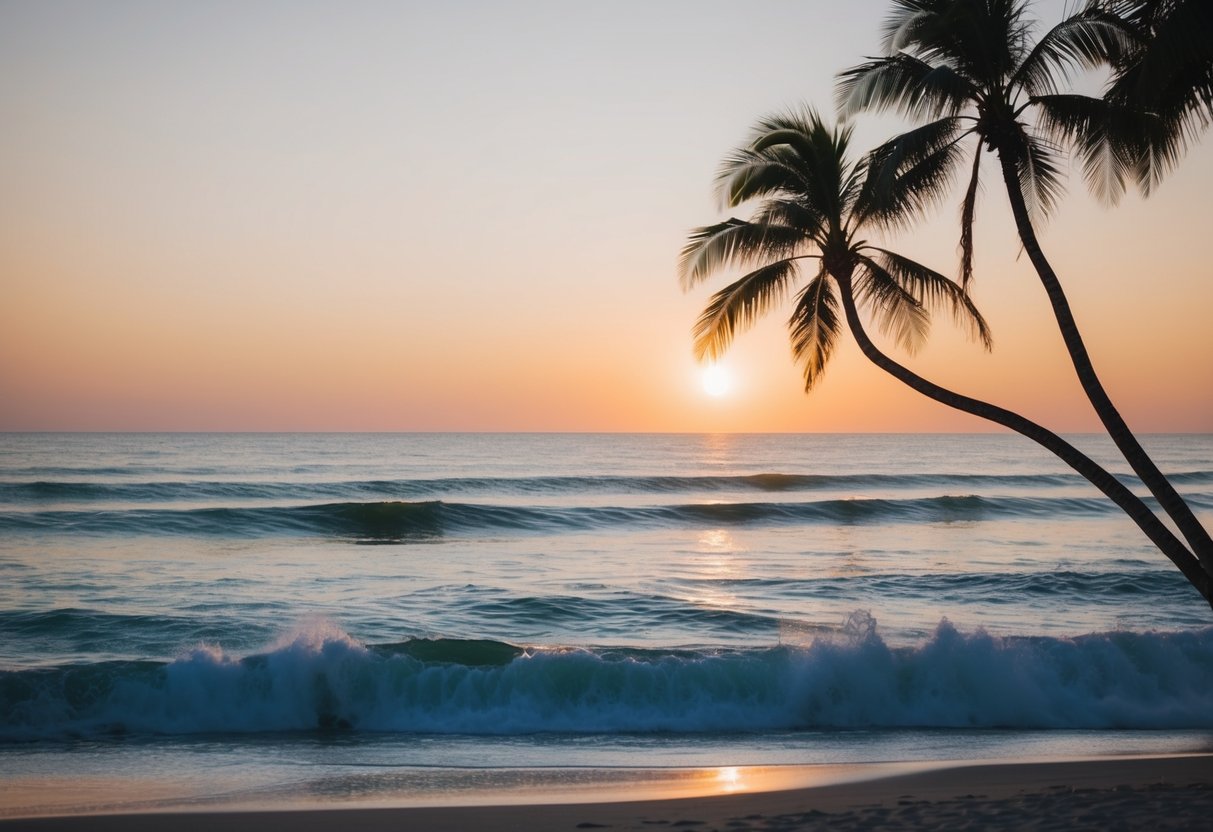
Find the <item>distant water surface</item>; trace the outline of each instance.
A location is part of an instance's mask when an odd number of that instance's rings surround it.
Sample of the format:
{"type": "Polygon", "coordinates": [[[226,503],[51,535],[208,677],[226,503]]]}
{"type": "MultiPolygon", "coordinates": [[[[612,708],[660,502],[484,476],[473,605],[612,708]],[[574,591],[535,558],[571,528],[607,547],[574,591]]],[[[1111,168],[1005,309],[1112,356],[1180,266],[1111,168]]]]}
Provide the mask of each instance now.
{"type": "MultiPolygon", "coordinates": [[[[28,808],[30,784],[115,774],[170,784],[166,793],[208,800],[225,791],[300,794],[322,782],[340,799],[518,779],[522,771],[725,765],[772,765],[1202,749],[1213,734],[1213,613],[1163,556],[1094,488],[1024,439],[1003,435],[136,434],[0,434],[0,775],[24,797],[0,803],[0,814],[28,808]]],[[[1148,449],[1206,523],[1213,521],[1213,436],[1147,436],[1148,449]]],[[[1073,441],[1144,495],[1108,441],[1079,435],[1073,441]]]]}

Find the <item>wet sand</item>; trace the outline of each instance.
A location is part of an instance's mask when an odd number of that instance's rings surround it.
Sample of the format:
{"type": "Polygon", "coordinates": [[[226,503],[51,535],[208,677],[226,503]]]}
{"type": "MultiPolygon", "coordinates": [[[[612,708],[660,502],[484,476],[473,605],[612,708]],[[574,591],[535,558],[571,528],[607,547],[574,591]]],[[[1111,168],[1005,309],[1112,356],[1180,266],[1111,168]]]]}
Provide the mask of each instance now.
{"type": "Polygon", "coordinates": [[[0,828],[36,832],[131,832],[209,830],[263,832],[267,829],[291,829],[299,832],[408,830],[504,832],[508,830],[565,831],[596,829],[621,830],[768,830],[772,832],[825,829],[1141,829],[1208,829],[1213,817],[1213,754],[1169,757],[969,765],[818,787],[765,792],[757,791],[678,799],[590,803],[394,808],[309,808],[296,810],[176,812],[7,819],[0,822],[0,828]]]}

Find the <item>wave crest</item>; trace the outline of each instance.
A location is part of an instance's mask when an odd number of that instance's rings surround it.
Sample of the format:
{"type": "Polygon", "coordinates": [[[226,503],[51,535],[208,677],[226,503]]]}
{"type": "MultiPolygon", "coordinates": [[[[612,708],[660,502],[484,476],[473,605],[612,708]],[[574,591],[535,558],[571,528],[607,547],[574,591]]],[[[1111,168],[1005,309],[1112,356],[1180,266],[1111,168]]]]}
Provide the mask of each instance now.
{"type": "MultiPolygon", "coordinates": [[[[57,533],[88,534],[146,534],[208,536],[320,535],[378,541],[421,541],[437,539],[449,534],[521,531],[547,533],[614,528],[682,527],[707,523],[715,525],[780,525],[904,523],[973,521],[994,517],[1046,517],[1098,515],[1117,511],[1113,503],[1097,497],[992,497],[973,495],[945,495],[904,499],[863,498],[792,502],[732,502],[634,506],[529,506],[419,501],[342,502],[317,505],[180,509],[136,509],[120,511],[49,511],[0,513],[0,530],[23,531],[52,530],[57,533]]],[[[1193,499],[1195,506],[1205,507],[1205,500],[1193,499]]]]}
{"type": "Polygon", "coordinates": [[[1100,633],[1071,638],[998,638],[981,632],[963,633],[944,620],[929,639],[912,647],[890,647],[869,625],[851,627],[847,638],[816,640],[804,647],[695,651],[560,648],[528,649],[489,640],[419,639],[391,645],[364,646],[332,624],[314,625],[288,635],[266,652],[237,658],[214,646],[197,647],[171,662],[112,662],[0,673],[0,735],[8,740],[118,732],[169,734],[333,730],[478,734],[668,732],[738,732],[832,728],[949,727],[1064,728],[1213,728],[1213,630],[1172,633],[1100,633]]]}

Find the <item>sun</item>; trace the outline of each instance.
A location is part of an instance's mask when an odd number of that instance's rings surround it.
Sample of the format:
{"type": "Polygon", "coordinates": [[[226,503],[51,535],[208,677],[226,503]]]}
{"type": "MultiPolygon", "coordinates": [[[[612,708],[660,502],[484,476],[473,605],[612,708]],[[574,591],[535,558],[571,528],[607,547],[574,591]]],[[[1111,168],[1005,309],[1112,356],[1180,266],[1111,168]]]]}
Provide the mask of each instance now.
{"type": "Polygon", "coordinates": [[[727,370],[719,365],[710,365],[702,371],[702,384],[704,392],[713,397],[722,397],[730,391],[732,386],[732,380],[727,370]]]}

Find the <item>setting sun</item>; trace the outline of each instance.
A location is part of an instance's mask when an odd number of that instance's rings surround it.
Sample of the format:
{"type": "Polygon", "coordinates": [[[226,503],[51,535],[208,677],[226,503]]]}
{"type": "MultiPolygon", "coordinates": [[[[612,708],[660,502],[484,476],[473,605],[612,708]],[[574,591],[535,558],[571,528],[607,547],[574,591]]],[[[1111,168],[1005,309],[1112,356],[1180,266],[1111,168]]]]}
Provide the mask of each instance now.
{"type": "Polygon", "coordinates": [[[732,388],[732,380],[728,371],[719,365],[711,365],[703,370],[701,379],[704,392],[713,397],[721,397],[729,393],[732,388]]]}

